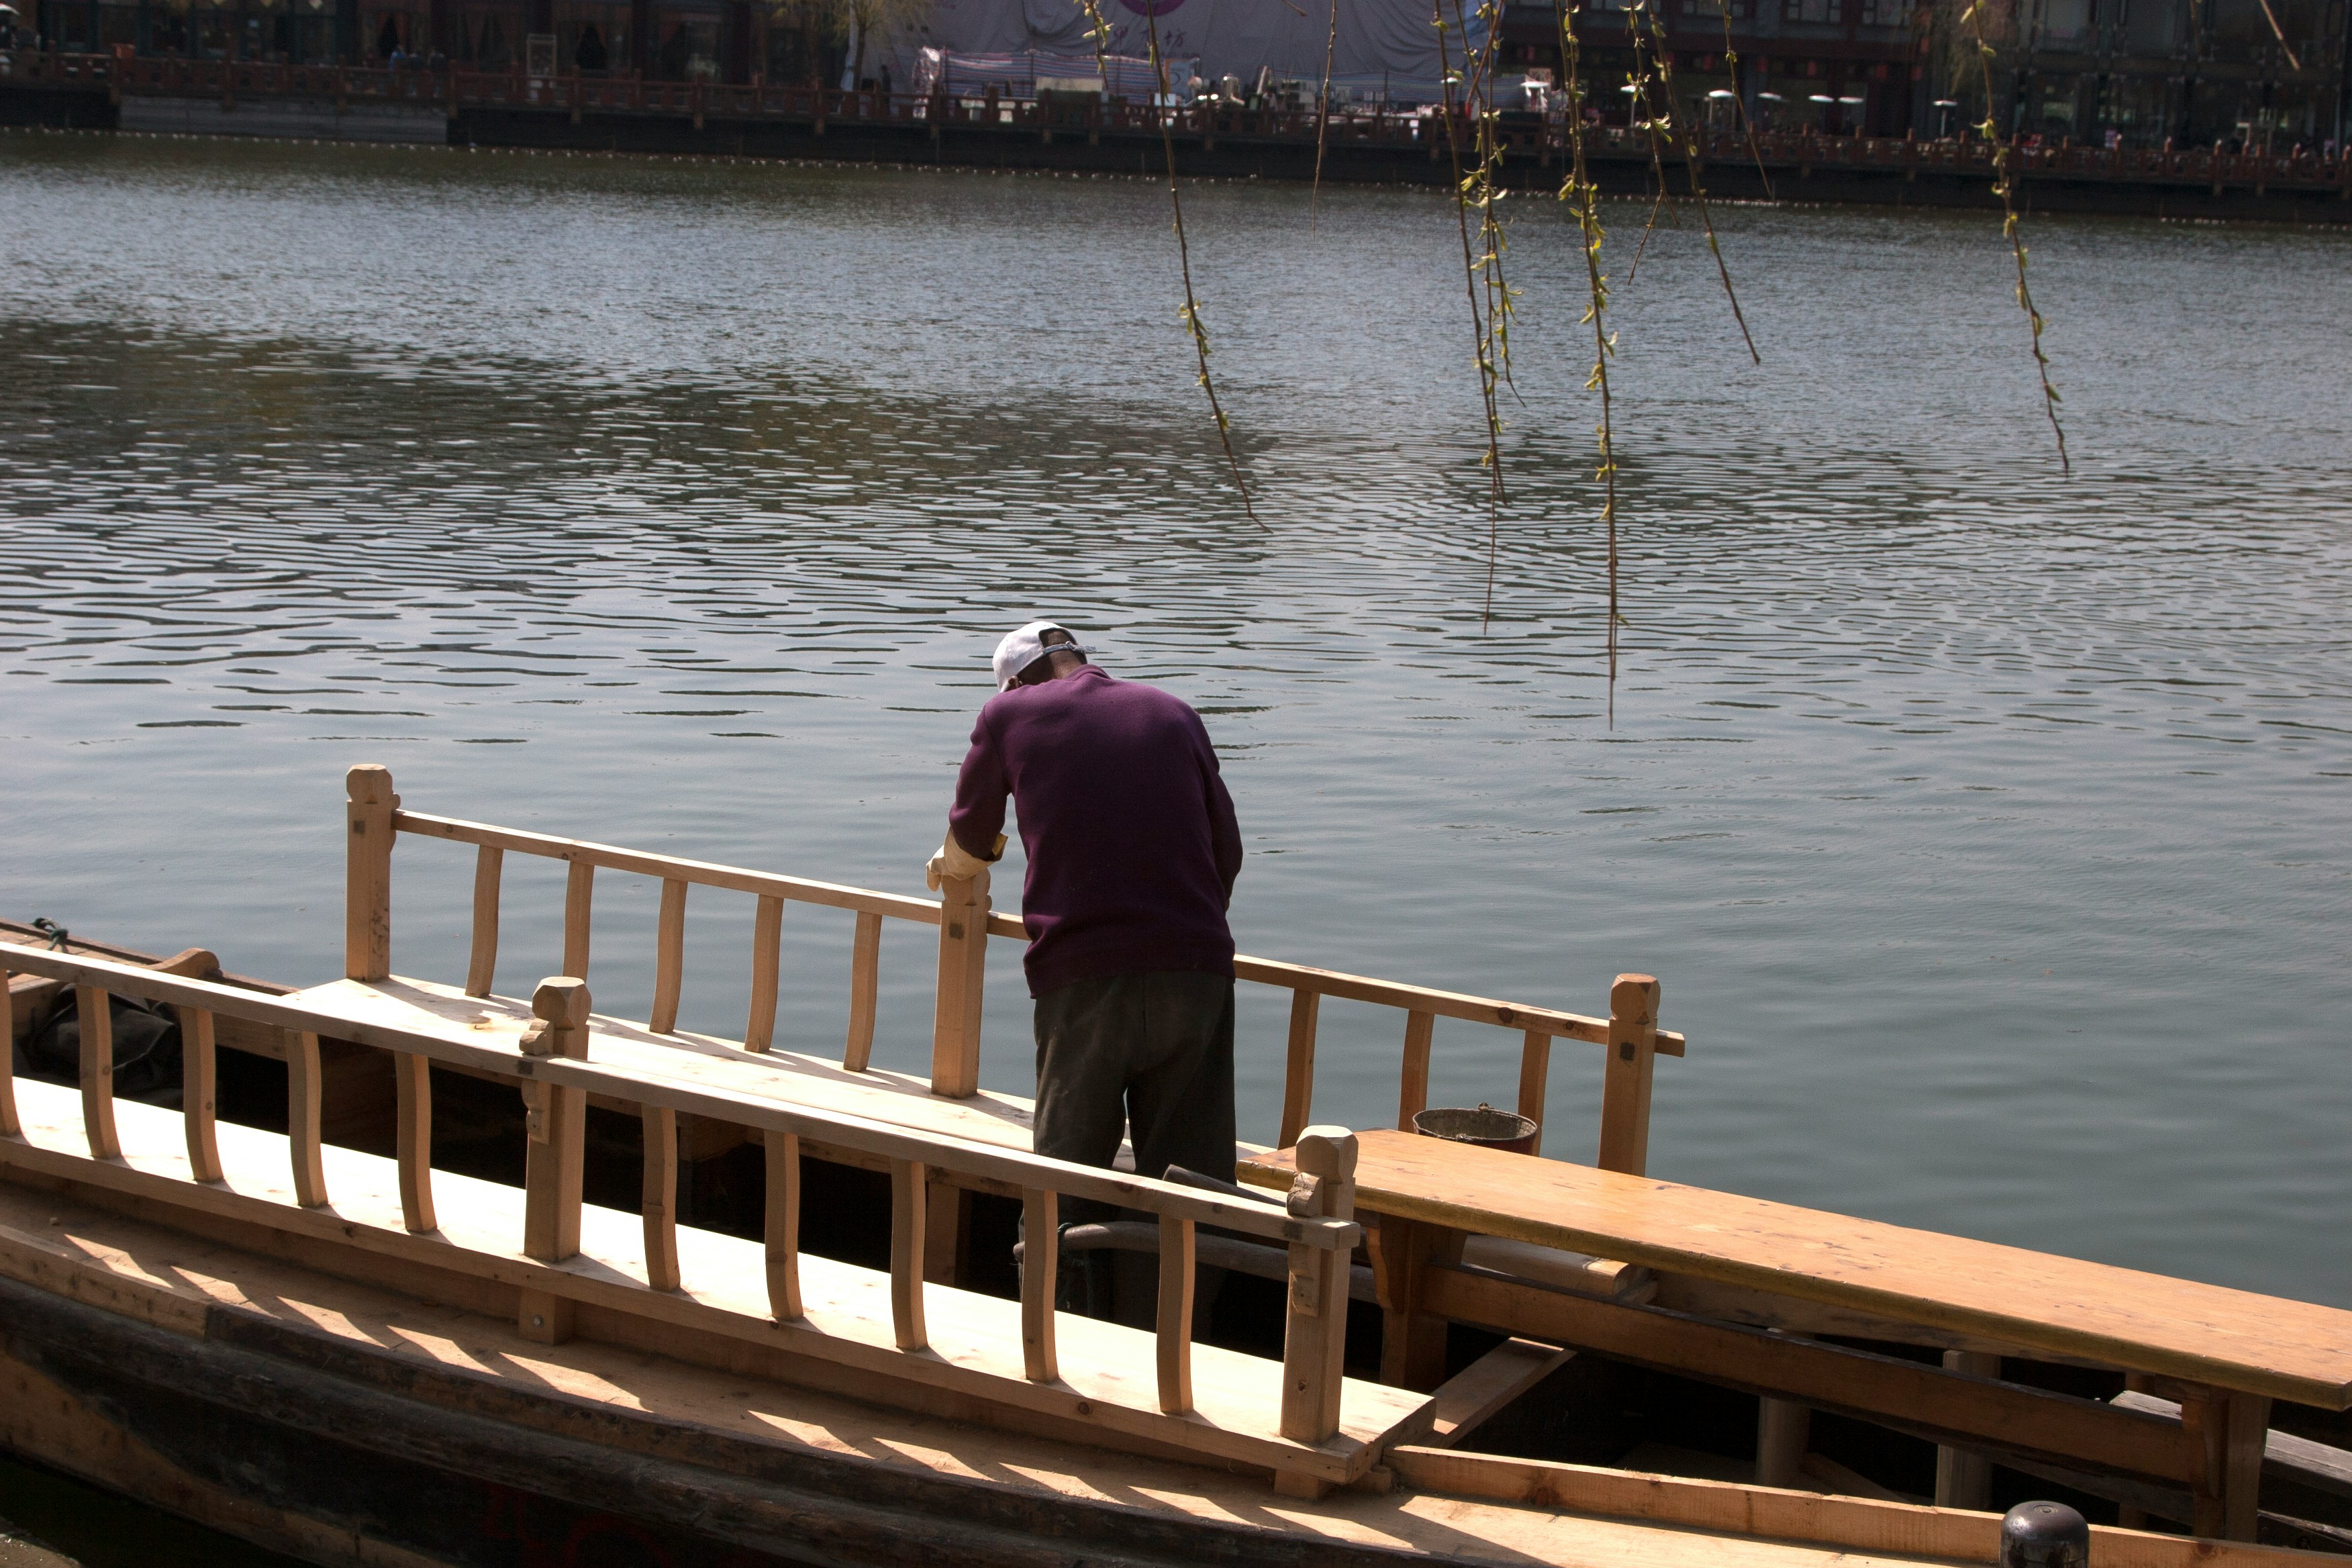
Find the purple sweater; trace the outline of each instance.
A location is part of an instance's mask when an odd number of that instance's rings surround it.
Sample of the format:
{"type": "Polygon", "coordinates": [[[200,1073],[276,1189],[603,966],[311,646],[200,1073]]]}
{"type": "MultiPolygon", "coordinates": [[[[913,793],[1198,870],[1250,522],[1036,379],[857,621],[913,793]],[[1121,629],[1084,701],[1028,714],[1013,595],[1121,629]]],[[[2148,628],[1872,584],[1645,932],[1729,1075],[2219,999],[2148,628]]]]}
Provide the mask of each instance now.
{"type": "Polygon", "coordinates": [[[1028,865],[1022,910],[1031,942],[1024,964],[1033,997],[1084,979],[1154,971],[1203,971],[1231,975],[1234,946],[1224,914],[1244,857],[1235,814],[1198,713],[1181,700],[1147,685],[1120,681],[1089,665],[1065,678],[998,694],[982,709],[959,779],[949,828],[964,849],[978,856],[989,852],[1003,825],[1007,793],[1013,795],[1028,865]]]}

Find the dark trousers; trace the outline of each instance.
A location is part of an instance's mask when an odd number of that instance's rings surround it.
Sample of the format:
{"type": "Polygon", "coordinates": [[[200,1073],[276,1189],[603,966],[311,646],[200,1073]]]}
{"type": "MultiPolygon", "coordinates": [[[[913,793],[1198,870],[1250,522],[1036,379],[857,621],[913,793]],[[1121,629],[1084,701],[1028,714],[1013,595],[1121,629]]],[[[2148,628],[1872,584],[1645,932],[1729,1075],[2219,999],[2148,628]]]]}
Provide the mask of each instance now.
{"type": "MultiPolygon", "coordinates": [[[[1136,1172],[1157,1178],[1172,1163],[1230,1182],[1234,1175],[1234,982],[1230,976],[1197,972],[1166,971],[1082,980],[1037,997],[1034,1005],[1037,1082],[1033,1148],[1038,1154],[1103,1168],[1112,1167],[1124,1133],[1132,1142],[1136,1172]]],[[[1086,1253],[1087,1264],[1065,1270],[1063,1301],[1078,1310],[1108,1310],[1106,1257],[1086,1253]]],[[[1059,1216],[1066,1225],[1107,1222],[1116,1215],[1108,1204],[1065,1201],[1059,1216]]],[[[1201,1296],[1213,1293],[1204,1279],[1201,1296]]]]}

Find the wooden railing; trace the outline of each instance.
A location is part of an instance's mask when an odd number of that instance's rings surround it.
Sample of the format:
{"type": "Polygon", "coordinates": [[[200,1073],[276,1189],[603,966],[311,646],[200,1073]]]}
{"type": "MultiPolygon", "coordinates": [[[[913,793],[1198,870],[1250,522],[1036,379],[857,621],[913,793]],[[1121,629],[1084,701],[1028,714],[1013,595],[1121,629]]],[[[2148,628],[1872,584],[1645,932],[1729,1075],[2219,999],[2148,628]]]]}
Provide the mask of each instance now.
{"type": "MultiPolygon", "coordinates": [[[[1338,1430],[1349,1252],[1362,1237],[1352,1218],[1355,1140],[1344,1128],[1312,1128],[1301,1142],[1302,1178],[1285,1205],[1232,1197],[916,1131],[704,1081],[691,1083],[595,1060],[591,1051],[588,986],[575,976],[545,980],[532,996],[533,1026],[514,1045],[411,1029],[128,964],[0,943],[0,997],[10,973],[36,974],[76,985],[81,1032],[79,1089],[87,1161],[121,1166],[126,1155],[114,1106],[109,997],[119,994],[172,1006],[182,1025],[187,1088],[183,1105],[188,1179],[123,1167],[136,1190],[171,1202],[225,1178],[211,1087],[215,1016],[281,1028],[289,1037],[287,1148],[295,1208],[329,1205],[319,1109],[318,1042],[322,1035],[388,1052],[401,1064],[439,1063],[514,1084],[526,1101],[528,1141],[520,1252],[551,1265],[580,1252],[585,1100],[591,1092],[638,1107],[645,1127],[645,1289],[657,1294],[681,1289],[675,1193],[676,1116],[684,1111],[760,1130],[766,1153],[765,1278],[770,1315],[780,1324],[803,1318],[799,1217],[801,1139],[887,1161],[891,1181],[888,1300],[891,1333],[898,1351],[921,1352],[930,1343],[923,1303],[927,1184],[932,1173],[990,1180],[1024,1193],[1027,1247],[1020,1292],[1024,1373],[1033,1384],[1062,1378],[1055,1331],[1057,1203],[1065,1196],[1154,1214],[1161,1232],[1157,1365],[1158,1408],[1172,1415],[1193,1409],[1191,1337],[1195,1226],[1205,1224],[1288,1248],[1290,1279],[1281,1400],[1281,1436],[1316,1445],[1338,1430]]],[[[429,1095],[403,1103],[396,1156],[400,1216],[409,1234],[436,1233],[429,1095]]],[[[0,1057],[0,1166],[28,1163],[16,1089],[6,1058],[0,1057]]],[[[518,1313],[521,1331],[539,1339],[566,1338],[570,1300],[527,1289],[518,1313]]]]}
{"type": "MultiPolygon", "coordinates": [[[[789,901],[855,912],[845,1068],[865,1071],[875,1035],[881,921],[890,918],[940,928],[930,1089],[961,1099],[977,1093],[986,937],[1028,938],[1018,917],[991,911],[988,874],[945,882],[941,900],[910,897],[507,828],[402,809],[388,770],[366,763],[349,771],[346,975],[356,980],[384,980],[391,973],[390,887],[392,847],[402,833],[477,847],[468,994],[489,995],[497,961],[503,861],[508,851],[567,861],[562,973],[584,981],[589,977],[594,874],[602,868],[660,880],[652,1031],[673,1032],[682,987],[685,910],[690,887],[708,886],[754,896],[751,997],[743,1040],[747,1050],[768,1051],[773,1039],[782,913],[789,901]]],[[[1329,996],[1395,1009],[1404,1015],[1397,1125],[1405,1129],[1426,1106],[1435,1020],[1447,1017],[1521,1032],[1517,1104],[1521,1114],[1543,1123],[1552,1045],[1563,1037],[1607,1047],[1598,1163],[1638,1174],[1644,1169],[1654,1057],[1684,1055],[1684,1037],[1657,1027],[1658,983],[1648,975],[1619,975],[1607,1017],[1584,1016],[1244,955],[1235,958],[1236,978],[1291,993],[1280,1144],[1293,1144],[1311,1121],[1321,999],[1329,996]]]]}

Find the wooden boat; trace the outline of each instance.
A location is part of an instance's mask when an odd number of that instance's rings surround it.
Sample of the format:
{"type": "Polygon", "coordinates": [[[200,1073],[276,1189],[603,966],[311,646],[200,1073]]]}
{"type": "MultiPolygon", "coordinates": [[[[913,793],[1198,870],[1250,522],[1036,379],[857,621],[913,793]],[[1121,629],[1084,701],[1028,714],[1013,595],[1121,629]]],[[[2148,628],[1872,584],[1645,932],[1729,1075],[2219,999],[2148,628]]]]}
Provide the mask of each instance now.
{"type": "Polygon", "coordinates": [[[1024,932],[992,907],[984,874],[933,901],[511,830],[404,809],[381,767],[350,773],[346,975],[300,989],[224,974],[204,951],[166,959],[0,928],[15,1040],[75,995],[78,1081],[0,1078],[0,1433],[6,1449],[308,1561],[345,1563],[1370,1563],[1423,1558],[1505,1563],[1781,1564],[1996,1561],[1995,1468],[2129,1522],[2093,1527],[2099,1568],[2264,1563],[2336,1542],[2352,1459],[2307,1437],[2352,1403],[2352,1314],[1700,1191],[1644,1175],[1653,1068],[1685,1043],[1659,1026],[1656,981],[1621,975],[1607,1016],[1587,1016],[1244,956],[1238,977],[1292,992],[1280,1148],[1243,1150],[1244,1189],[1222,1190],[1064,1164],[1029,1152],[1027,1101],[978,1088],[984,944],[1024,932]],[[1437,1018],[1520,1033],[1519,1107],[1539,1121],[1555,1044],[1598,1047],[1604,1078],[1598,1160],[1591,1165],[1312,1123],[1318,1005],[1330,995],[1403,1013],[1399,1126],[1424,1108],[1437,1018]],[[462,985],[393,973],[389,876],[400,837],[475,846],[473,949],[462,985]],[[837,1060],[778,1038],[779,936],[788,902],[852,916],[847,1038],[837,1060]],[[698,886],[750,897],[751,1006],[740,1041],[678,1031],[687,897],[698,886]],[[653,1016],[623,1021],[590,1005],[590,920],[599,870],[660,880],[653,1016]],[[928,1079],[871,1067],[883,921],[939,929],[939,991],[928,1079]],[[568,861],[563,970],[524,1000],[495,990],[503,858],[511,853],[568,861]],[[177,1107],[118,1098],[110,1031],[115,996],[173,1009],[184,1066],[177,1107]],[[1756,1458],[1649,1446],[1623,1454],[1628,1405],[1754,1424],[1756,1458]],[[1133,1250],[1109,1320],[1056,1310],[1058,1273],[1082,1242],[1133,1250]],[[1874,1459],[1935,1466],[1936,1507],[1860,1474],[1874,1459]],[[1063,1232],[1063,1202],[1107,1203],[1133,1219],[1063,1232]]]}

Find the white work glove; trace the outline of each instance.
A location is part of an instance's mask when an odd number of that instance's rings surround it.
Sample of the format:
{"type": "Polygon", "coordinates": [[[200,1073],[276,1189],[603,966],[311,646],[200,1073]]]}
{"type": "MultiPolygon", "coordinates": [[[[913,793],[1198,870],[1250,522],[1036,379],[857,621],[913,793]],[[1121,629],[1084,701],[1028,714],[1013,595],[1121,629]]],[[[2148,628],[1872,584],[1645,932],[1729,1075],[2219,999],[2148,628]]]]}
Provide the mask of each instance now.
{"type": "Polygon", "coordinates": [[[971,855],[949,834],[927,864],[925,877],[927,889],[935,892],[940,889],[943,879],[969,879],[983,870],[1003,854],[1006,838],[1001,833],[996,838],[994,857],[985,859],[971,855]]]}

